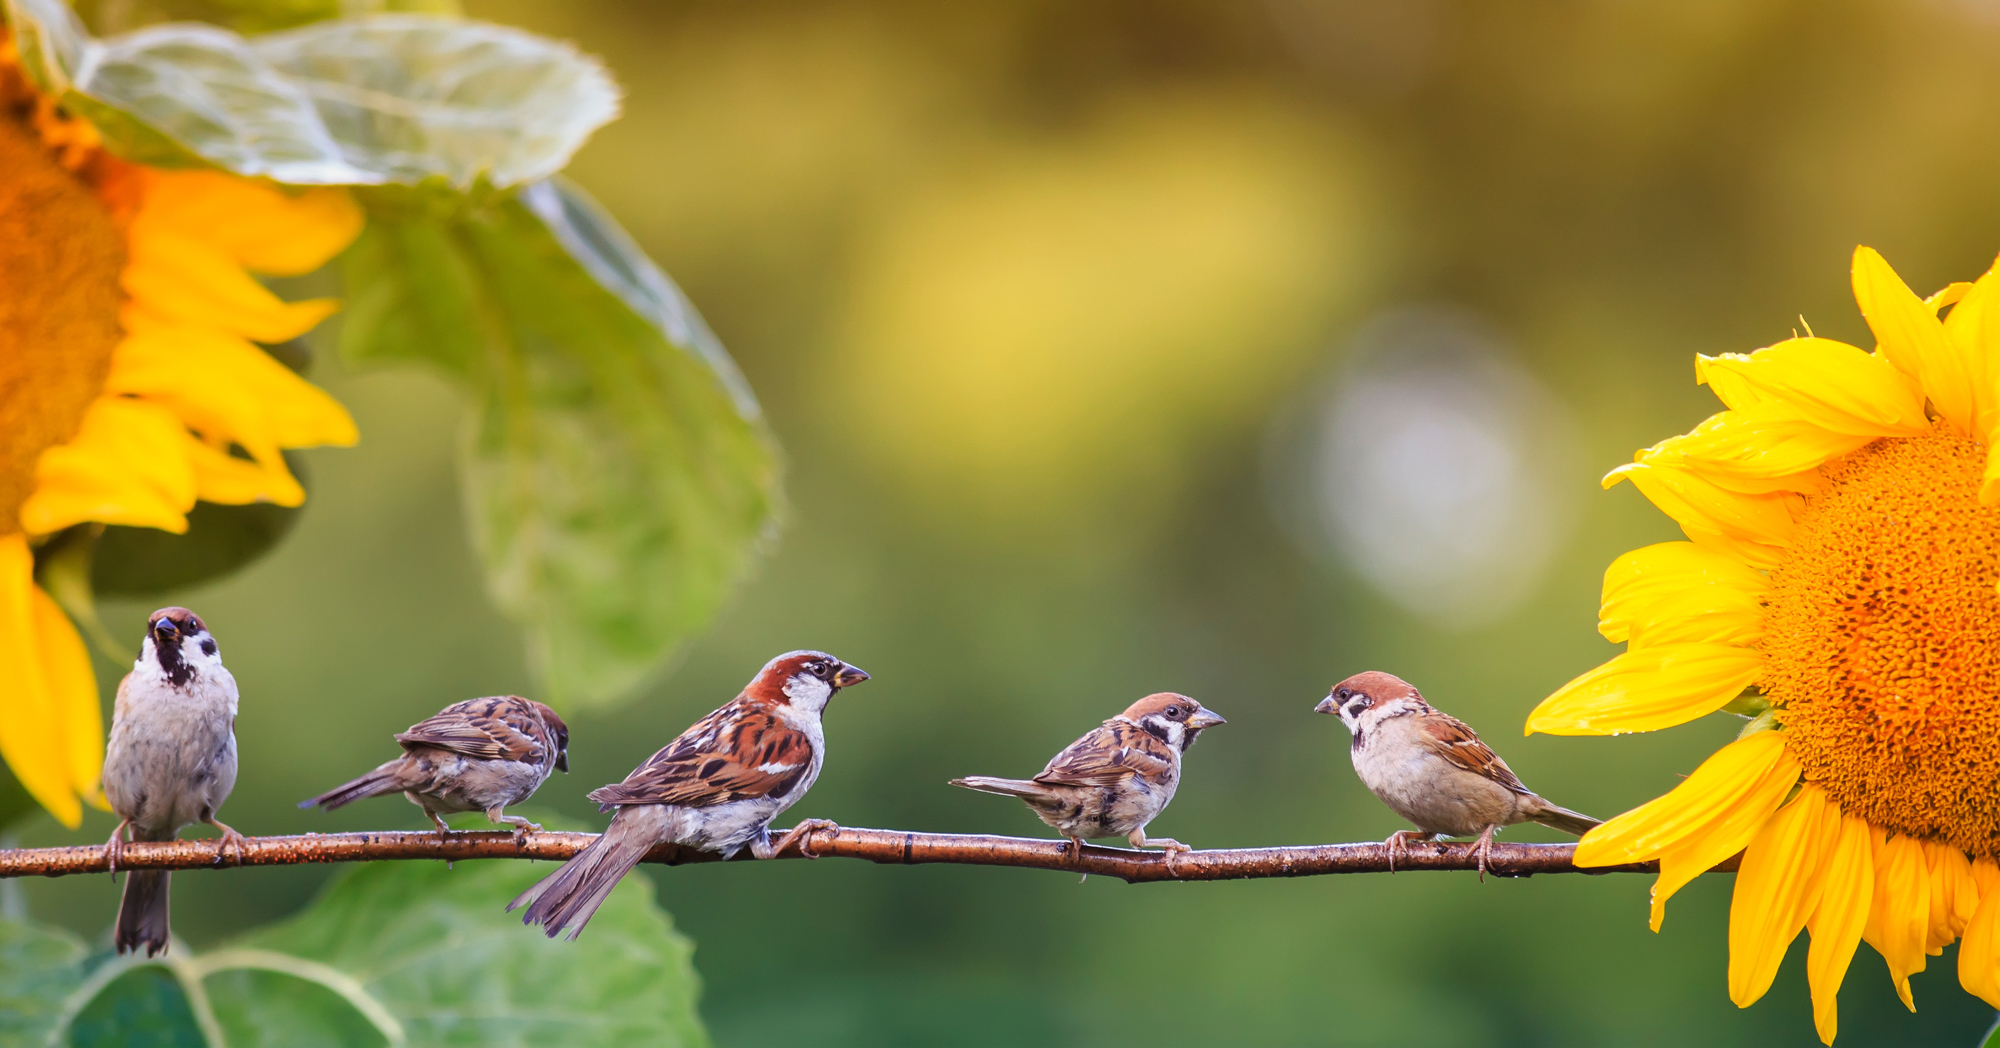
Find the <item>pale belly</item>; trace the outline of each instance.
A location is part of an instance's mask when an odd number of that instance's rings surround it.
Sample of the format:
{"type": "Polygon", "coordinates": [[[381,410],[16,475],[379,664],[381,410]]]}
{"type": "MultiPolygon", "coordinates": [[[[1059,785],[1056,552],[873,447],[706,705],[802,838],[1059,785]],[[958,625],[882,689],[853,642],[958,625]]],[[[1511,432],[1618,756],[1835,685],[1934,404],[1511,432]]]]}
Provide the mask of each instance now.
{"type": "Polygon", "coordinates": [[[1432,758],[1416,757],[1397,759],[1371,753],[1372,747],[1353,751],[1355,769],[1369,789],[1390,808],[1425,832],[1457,836],[1475,836],[1494,825],[1505,826],[1518,821],[1516,814],[1518,795],[1486,778],[1461,771],[1432,758]]]}

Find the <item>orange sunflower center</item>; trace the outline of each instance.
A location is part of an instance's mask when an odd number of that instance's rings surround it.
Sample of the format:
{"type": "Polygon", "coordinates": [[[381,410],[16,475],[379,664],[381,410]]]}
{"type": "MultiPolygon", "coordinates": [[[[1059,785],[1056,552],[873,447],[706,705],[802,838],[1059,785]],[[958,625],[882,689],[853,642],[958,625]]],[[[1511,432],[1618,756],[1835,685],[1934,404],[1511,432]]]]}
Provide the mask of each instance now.
{"type": "Polygon", "coordinates": [[[1808,779],[1818,782],[1846,813],[1913,837],[1947,842],[1975,856],[2000,855],[2000,595],[2000,509],[1981,507],[1977,497],[1986,448],[1940,423],[1928,437],[1880,440],[1821,468],[1828,488],[1807,498],[1792,552],[1772,573],[1762,646],[1767,668],[1764,684],[1808,779]]]}
{"type": "Polygon", "coordinates": [[[43,449],[73,438],[90,402],[102,392],[114,348],[119,340],[120,275],[125,259],[123,240],[109,213],[90,187],[56,161],[38,133],[25,122],[17,102],[0,84],[0,535],[19,530],[18,511],[35,486],[35,465],[43,449]]]}

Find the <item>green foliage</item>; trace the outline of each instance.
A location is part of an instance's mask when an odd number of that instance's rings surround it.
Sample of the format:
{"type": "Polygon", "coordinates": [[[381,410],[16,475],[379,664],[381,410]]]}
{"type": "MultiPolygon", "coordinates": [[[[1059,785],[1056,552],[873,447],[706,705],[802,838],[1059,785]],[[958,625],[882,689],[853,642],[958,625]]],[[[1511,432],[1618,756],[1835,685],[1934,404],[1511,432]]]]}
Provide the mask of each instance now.
{"type": "Polygon", "coordinates": [[[576,944],[547,940],[501,910],[505,903],[551,868],[508,860],[456,864],[385,862],[355,868],[337,879],[303,912],[218,950],[191,956],[181,943],[161,961],[92,955],[70,934],[0,921],[0,1046],[55,1044],[372,1048],[385,1045],[574,1046],[703,1046],[709,1042],[694,1008],[699,985],[690,963],[691,947],[657,906],[644,878],[620,885],[576,944]]]}
{"type": "MultiPolygon", "coordinates": [[[[115,152],[153,164],[206,164],[289,183],[362,185],[370,222],[345,259],[347,306],[341,339],[351,361],[425,363],[455,379],[473,411],[462,460],[469,519],[495,602],[528,631],[530,659],[552,702],[601,706],[629,696],[718,610],[772,529],[778,502],[778,460],[753,397],[721,346],[675,287],[581,191],[552,178],[592,131],[617,113],[617,90],[597,63],[565,45],[515,30],[456,19],[403,16],[332,20],[250,38],[211,25],[163,23],[98,41],[60,0],[1,0],[32,75],[99,126],[115,152]]],[[[81,535],[70,566],[98,592],[140,593],[207,580],[248,562],[281,539],[294,517],[277,507],[197,507],[187,537],[111,528],[92,552],[81,535]]],[[[104,651],[120,649],[93,626],[88,589],[78,583],[63,602],[104,651]]]]}
{"type": "Polygon", "coordinates": [[[471,523],[496,603],[529,630],[531,660],[556,702],[590,706],[624,699],[720,608],[771,527],[778,501],[778,461],[753,398],[721,347],[671,282],[575,187],[556,179],[482,205],[443,209],[422,193],[369,193],[370,223],[343,263],[351,305],[342,330],[342,350],[357,362],[423,362],[459,383],[473,408],[461,465],[471,523]]]}
{"type": "Polygon", "coordinates": [[[598,63],[565,44],[513,29],[464,20],[405,14],[325,21],[249,38],[219,27],[192,23],[165,23],[98,40],[61,0],[4,0],[8,20],[19,35],[23,62],[42,87],[94,122],[114,150],[131,159],[159,165],[211,164],[233,172],[297,184],[413,184],[438,176],[463,189],[480,180],[507,187],[543,179],[560,171],[589,135],[618,113],[618,90],[598,63]]]}

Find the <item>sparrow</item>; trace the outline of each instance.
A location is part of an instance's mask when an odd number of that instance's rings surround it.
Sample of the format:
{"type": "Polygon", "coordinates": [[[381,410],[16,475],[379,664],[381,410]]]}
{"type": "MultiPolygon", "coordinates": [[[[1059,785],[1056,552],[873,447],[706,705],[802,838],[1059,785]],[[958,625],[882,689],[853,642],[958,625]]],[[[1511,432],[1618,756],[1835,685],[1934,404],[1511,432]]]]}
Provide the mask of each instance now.
{"type": "Polygon", "coordinates": [[[361,799],[399,792],[426,812],[443,840],[449,831],[442,814],[483,810],[490,822],[514,827],[517,838],[542,827],[522,817],[504,814],[504,807],[526,802],[556,769],[567,772],[567,727],[548,705],[515,696],[496,696],[459,702],[393,736],[406,752],[361,777],[298,805],[301,809],[320,807],[329,811],[361,799]]]}
{"type": "Polygon", "coordinates": [[[1482,880],[1490,858],[1493,836],[1502,827],[1530,821],[1581,836],[1600,821],[1558,806],[1529,790],[1469,726],[1429,705],[1414,687],[1389,673],[1372,671],[1354,675],[1334,686],[1314,711],[1337,714],[1351,732],[1351,759],[1359,778],[1384,803],[1419,829],[1397,831],[1387,839],[1392,873],[1396,857],[1410,839],[1429,840],[1440,835],[1477,837],[1479,871],[1482,880]]]}
{"type": "Polygon", "coordinates": [[[1186,695],[1166,692],[1147,695],[1060,751],[1031,781],[976,775],[950,780],[950,785],[1022,799],[1043,822],[1069,839],[1071,862],[1080,859],[1085,839],[1122,835],[1136,848],[1166,849],[1170,865],[1179,854],[1194,849],[1171,838],[1147,838],[1145,828],[1173,799],[1180,777],[1183,755],[1202,730],[1225,723],[1225,719],[1186,695]]]}
{"type": "MultiPolygon", "coordinates": [[[[198,822],[220,828],[216,861],[231,847],[241,863],[244,836],[214,817],[233,789],[239,767],[233,727],[238,711],[238,687],[219,655],[219,648],[199,617],[183,607],[169,607],[152,612],[135,666],[119,684],[102,773],[104,794],[121,821],[106,845],[107,867],[116,871],[129,829],[132,841],[173,841],[181,828],[198,822]]],[[[118,954],[144,949],[149,957],[167,948],[169,937],[169,872],[162,870],[129,870],[113,936],[118,954]]]]}
{"type": "Polygon", "coordinates": [[[527,907],[522,923],[542,926],[550,939],[567,929],[573,941],[618,882],[656,845],[671,842],[731,857],[747,845],[758,860],[776,857],[808,831],[833,827],[826,819],[803,820],[774,845],[769,837],[769,823],[805,795],[821,771],[825,747],[821,718],[826,705],[839,691],[870,679],[869,674],[823,652],[801,649],[770,660],[736,698],[704,717],[637,767],[624,780],[589,793],[603,811],[616,811],[606,831],[558,870],[513,900],[506,910],[527,907]]]}

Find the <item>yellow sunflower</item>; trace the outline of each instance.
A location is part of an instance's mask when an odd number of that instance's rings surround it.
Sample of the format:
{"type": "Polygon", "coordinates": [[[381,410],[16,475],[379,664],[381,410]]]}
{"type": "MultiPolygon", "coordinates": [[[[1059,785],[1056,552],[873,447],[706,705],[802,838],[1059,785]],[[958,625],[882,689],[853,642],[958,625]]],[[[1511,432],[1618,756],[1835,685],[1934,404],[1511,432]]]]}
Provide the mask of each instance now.
{"type": "Polygon", "coordinates": [[[299,275],[317,268],[359,234],[361,213],[344,191],[326,188],[296,194],[219,172],[159,170],[127,163],[100,149],[95,130],[38,95],[20,71],[12,43],[0,27],[0,666],[6,667],[5,715],[0,717],[0,755],[34,799],[69,827],[80,823],[82,801],[97,803],[103,740],[98,695],[89,658],[75,627],[34,578],[33,549],[49,535],[86,521],[184,531],[194,502],[301,504],[305,494],[282,460],[280,449],[355,442],[354,422],[337,402],[287,369],[256,344],[282,342],[305,333],[336,308],[332,301],[282,302],[250,274],[299,275]]]}
{"type": "Polygon", "coordinates": [[[1628,479],[1693,540],[1658,544],[1622,555],[1605,574],[1600,631],[1628,651],[1562,687],[1529,716],[1528,732],[1611,734],[1668,728],[1726,708],[1752,718],[1739,739],[1714,754],[1673,791],[1590,832],[1576,851],[1579,866],[1659,860],[1650,922],[1658,930],[1667,898],[1699,874],[1741,850],[1729,924],[1729,994],[1743,1008],[1765,994],[1797,933],[1809,930],[1808,974],[1819,1036],[1830,1045],[1836,1033],[1835,995],[1861,940],[1883,955],[1900,998],[1914,1010],[1908,978],[1956,939],[1961,985],[2000,1007],[2000,551],[2000,268],[1920,300],[1873,249],[1854,253],[1852,289],[1878,344],[1874,352],[1827,339],[1800,336],[1752,353],[1697,357],[1696,372],[1727,408],[1688,432],[1647,449],[1605,478],[1606,487],[1628,479]]]}

